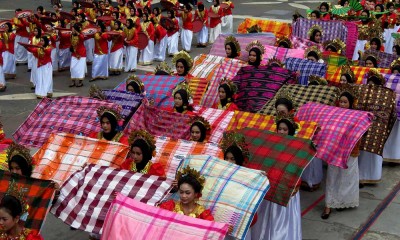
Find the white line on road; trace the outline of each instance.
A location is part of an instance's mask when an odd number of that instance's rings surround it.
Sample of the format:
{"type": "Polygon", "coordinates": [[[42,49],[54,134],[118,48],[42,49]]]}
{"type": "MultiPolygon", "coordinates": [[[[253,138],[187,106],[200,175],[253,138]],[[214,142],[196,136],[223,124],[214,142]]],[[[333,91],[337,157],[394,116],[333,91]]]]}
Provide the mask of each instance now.
{"type": "MultiPolygon", "coordinates": [[[[31,100],[36,99],[36,95],[32,93],[23,93],[21,94],[17,94],[3,95],[1,96],[0,94],[0,100],[31,100]]],[[[72,95],[76,95],[78,93],[59,92],[55,92],[57,93],[53,93],[53,97],[59,97],[72,95]]]]}
{"type": "Polygon", "coordinates": [[[269,5],[276,4],[280,4],[283,2],[249,2],[245,3],[241,3],[241,4],[246,5],[269,5]]]}

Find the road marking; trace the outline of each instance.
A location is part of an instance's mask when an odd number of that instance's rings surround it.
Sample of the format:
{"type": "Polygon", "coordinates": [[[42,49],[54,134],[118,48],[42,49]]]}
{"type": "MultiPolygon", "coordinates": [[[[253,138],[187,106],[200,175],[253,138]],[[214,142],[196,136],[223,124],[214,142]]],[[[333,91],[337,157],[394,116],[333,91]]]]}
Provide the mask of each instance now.
{"type": "Polygon", "coordinates": [[[302,4],[293,3],[289,3],[287,4],[295,8],[298,8],[306,10],[310,9],[311,8],[307,6],[302,4]]]}
{"type": "Polygon", "coordinates": [[[269,5],[276,4],[280,4],[283,2],[249,2],[245,3],[241,3],[241,4],[246,5],[269,5]]]}
{"type": "MultiPolygon", "coordinates": [[[[4,95],[0,95],[0,100],[30,100],[35,99],[37,98],[35,94],[33,93],[24,93],[20,94],[16,94],[4,95]]],[[[77,93],[59,92],[55,92],[57,93],[53,93],[53,97],[59,97],[72,95],[76,95],[77,93]]]]}

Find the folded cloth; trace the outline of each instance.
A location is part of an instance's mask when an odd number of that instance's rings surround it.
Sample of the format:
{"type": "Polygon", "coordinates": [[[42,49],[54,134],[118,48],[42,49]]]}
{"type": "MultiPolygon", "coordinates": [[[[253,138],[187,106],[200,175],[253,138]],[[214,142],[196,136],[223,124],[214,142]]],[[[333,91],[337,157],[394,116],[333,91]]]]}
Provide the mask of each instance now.
{"type": "Polygon", "coordinates": [[[285,67],[290,70],[294,72],[300,72],[300,76],[298,80],[298,83],[302,85],[308,85],[308,79],[310,75],[315,75],[321,77],[325,77],[326,71],[327,71],[327,67],[325,63],[322,63],[310,61],[306,59],[292,58],[287,58],[285,62],[285,67]]]}
{"type": "MultiPolygon", "coordinates": [[[[355,83],[360,85],[368,72],[370,68],[357,66],[350,66],[351,70],[354,72],[355,78],[355,83]]],[[[326,79],[329,80],[330,82],[339,83],[340,83],[341,72],[341,68],[337,68],[336,72],[332,75],[330,79],[326,79]]],[[[384,74],[388,74],[390,73],[390,69],[376,68],[380,73],[384,74]]]]}
{"type": "Polygon", "coordinates": [[[115,103],[121,106],[122,108],[121,114],[126,122],[128,122],[130,118],[134,113],[140,105],[144,96],[142,95],[129,92],[117,90],[102,90],[102,92],[105,96],[108,101],[115,103]]]}
{"type": "Polygon", "coordinates": [[[291,34],[291,24],[283,22],[276,21],[263,19],[257,19],[246,18],[243,22],[239,24],[237,33],[246,34],[248,33],[247,29],[253,27],[253,26],[257,26],[261,29],[263,33],[267,33],[266,32],[275,34],[277,37],[284,36],[290,36],[291,34]]]}

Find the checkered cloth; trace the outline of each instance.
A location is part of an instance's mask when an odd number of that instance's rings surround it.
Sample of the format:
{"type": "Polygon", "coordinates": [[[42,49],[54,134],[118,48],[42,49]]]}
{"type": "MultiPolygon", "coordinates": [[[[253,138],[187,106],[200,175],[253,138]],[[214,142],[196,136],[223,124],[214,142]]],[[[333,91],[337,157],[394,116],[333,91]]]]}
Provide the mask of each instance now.
{"type": "MultiPolygon", "coordinates": [[[[364,55],[372,54],[376,56],[378,56],[379,60],[378,65],[379,68],[390,68],[392,62],[398,58],[397,55],[379,51],[373,50],[366,50],[364,53],[364,55]]],[[[361,66],[365,66],[365,61],[361,59],[359,62],[360,67],[361,66]]]]}
{"type": "MultiPolygon", "coordinates": [[[[199,204],[203,205],[206,209],[210,209],[216,222],[225,223],[234,228],[230,235],[238,239],[244,239],[248,229],[259,205],[269,188],[269,182],[266,176],[260,171],[242,167],[214,157],[203,155],[192,155],[184,160],[182,167],[190,166],[190,167],[200,171],[201,175],[205,177],[206,181],[199,204]]],[[[178,198],[177,193],[173,197],[178,198]]]]}
{"type": "Polygon", "coordinates": [[[347,29],[347,38],[345,44],[346,42],[346,49],[345,54],[346,52],[346,57],[351,60],[353,56],[354,50],[355,52],[356,45],[358,38],[358,28],[356,23],[354,22],[349,21],[346,21],[342,22],[347,29]]]}
{"type": "MultiPolygon", "coordinates": [[[[235,113],[226,131],[238,130],[244,128],[253,128],[271,131],[272,132],[276,132],[275,116],[267,115],[256,113],[251,113],[247,112],[235,111],[235,113]]],[[[300,128],[296,133],[296,137],[307,139],[312,139],[315,132],[317,128],[317,123],[313,121],[299,121],[300,128]]]]}
{"type": "Polygon", "coordinates": [[[353,149],[372,123],[373,116],[372,113],[346,109],[315,103],[307,103],[300,107],[296,115],[298,119],[306,121],[316,121],[321,129],[315,136],[313,139],[317,146],[317,157],[327,162],[328,164],[342,168],[347,168],[347,161],[353,149]]]}
{"type": "Polygon", "coordinates": [[[273,99],[272,99],[266,104],[263,107],[258,113],[269,115],[276,115],[275,103],[277,99],[275,98],[282,92],[287,92],[291,95],[293,99],[293,103],[295,103],[297,108],[309,102],[314,102],[329,105],[334,105],[339,95],[339,89],[333,86],[314,85],[306,86],[301,85],[297,84],[284,85],[278,92],[273,99]]]}
{"type": "Polygon", "coordinates": [[[304,170],[316,154],[316,150],[312,143],[312,141],[285,135],[279,134],[265,130],[250,128],[245,128],[238,131],[245,136],[246,142],[249,146],[249,150],[251,154],[249,161],[245,166],[253,169],[257,169],[265,171],[270,182],[270,188],[265,198],[270,201],[286,207],[296,187],[301,182],[300,178],[304,170]]]}
{"type": "Polygon", "coordinates": [[[360,94],[357,105],[357,109],[370,112],[374,115],[373,122],[366,134],[363,136],[360,147],[360,150],[362,150],[380,155],[383,153],[383,148],[388,137],[396,120],[396,95],[394,91],[388,88],[375,85],[357,85],[360,94]]]}
{"type": "MultiPolygon", "coordinates": [[[[171,97],[173,90],[178,83],[185,81],[183,77],[174,76],[142,75],[137,75],[144,83],[146,93],[146,97],[154,100],[155,106],[160,107],[168,107],[173,105],[172,103],[173,101],[171,97]]],[[[114,90],[126,91],[126,83],[124,79],[114,90]]]]}
{"type": "Polygon", "coordinates": [[[64,133],[59,133],[55,134],[52,134],[46,142],[33,157],[36,162],[32,177],[41,179],[52,180],[61,185],[76,171],[81,169],[86,164],[96,164],[118,168],[124,162],[129,150],[128,146],[115,142],[96,139],[64,133]]]}
{"type": "MultiPolygon", "coordinates": [[[[321,44],[316,43],[305,38],[295,37],[297,36],[291,36],[291,40],[294,49],[299,49],[306,50],[310,47],[314,46],[319,47],[317,48],[321,51],[324,51],[323,45],[321,44]]],[[[304,58],[304,56],[303,56],[300,58],[304,58]]]]}
{"type": "MultiPolygon", "coordinates": [[[[205,78],[200,78],[192,77],[194,78],[190,78],[189,85],[192,95],[193,105],[199,105],[205,93],[208,88],[209,82],[209,80],[205,78]]],[[[172,98],[171,96],[171,100],[173,100],[172,98]]],[[[173,104],[169,105],[172,106],[173,104]]]]}
{"type": "Polygon", "coordinates": [[[112,203],[107,213],[102,239],[112,240],[123,239],[131,239],[133,235],[135,239],[148,239],[167,240],[171,239],[190,240],[201,240],[205,239],[216,240],[223,240],[228,230],[227,224],[204,220],[187,216],[170,211],[145,204],[122,195],[118,194],[116,198],[112,203]]]}
{"type": "Polygon", "coordinates": [[[115,193],[120,192],[129,197],[153,206],[161,202],[171,188],[172,181],[158,176],[136,173],[126,170],[116,169],[109,167],[90,164],[81,170],[74,173],[64,184],[61,189],[59,197],[51,210],[54,215],[59,218],[72,227],[92,233],[101,234],[106,214],[109,209],[115,193]]]}
{"type": "Polygon", "coordinates": [[[27,218],[24,224],[24,227],[35,230],[40,231],[41,228],[47,214],[54,195],[55,190],[54,185],[51,181],[44,180],[31,178],[27,178],[21,175],[13,174],[8,171],[4,171],[0,170],[0,200],[5,195],[10,184],[13,180],[17,185],[19,190],[24,193],[24,198],[29,205],[28,214],[27,218]]]}
{"type": "MultiPolygon", "coordinates": [[[[363,79],[364,78],[365,78],[369,70],[369,68],[365,67],[355,66],[351,66],[351,70],[354,72],[356,80],[355,83],[357,84],[361,84],[363,79]]],[[[341,68],[337,68],[336,72],[331,76],[332,77],[326,80],[329,80],[330,82],[339,83],[340,83],[341,72],[341,68]]],[[[383,74],[386,73],[390,73],[390,69],[387,69],[377,68],[378,71],[383,74]]]]}
{"type": "MultiPolygon", "coordinates": [[[[250,34],[220,34],[213,44],[210,50],[209,54],[217,56],[226,57],[227,55],[225,51],[225,40],[228,36],[232,36],[232,35],[236,38],[239,43],[241,47],[241,52],[239,57],[237,58],[240,60],[247,62],[249,53],[246,50],[246,46],[250,43],[256,39],[263,45],[266,46],[270,45],[274,45],[276,40],[274,34],[270,33],[252,33],[250,34]]],[[[265,57],[264,56],[264,61],[262,61],[262,63],[266,63],[265,57]]]]}
{"type": "Polygon", "coordinates": [[[297,58],[304,58],[304,52],[306,52],[302,49],[291,49],[278,47],[270,46],[264,46],[266,49],[264,56],[263,54],[263,59],[266,60],[270,59],[274,57],[278,59],[283,62],[285,61],[285,59],[290,57],[297,58]]]}
{"type": "Polygon", "coordinates": [[[103,93],[108,101],[115,103],[123,107],[122,108],[121,114],[125,120],[129,120],[130,118],[136,110],[140,105],[144,96],[137,94],[129,92],[116,90],[102,90],[103,93]]]}
{"type": "Polygon", "coordinates": [[[246,18],[243,22],[239,24],[237,32],[240,33],[245,34],[247,33],[247,29],[252,27],[252,26],[256,25],[262,29],[262,32],[269,32],[274,34],[279,37],[280,36],[290,36],[291,34],[292,29],[291,28],[291,24],[287,23],[269,20],[255,19],[246,18]]]}
{"type": "Polygon", "coordinates": [[[323,51],[323,58],[324,62],[329,66],[327,68],[326,79],[330,79],[332,76],[336,71],[338,67],[346,64],[347,63],[347,59],[345,56],[330,52],[325,51],[324,53],[323,51]]]}
{"type": "Polygon", "coordinates": [[[88,135],[93,132],[97,132],[101,131],[101,127],[99,121],[96,111],[100,106],[110,107],[115,109],[119,107],[117,104],[80,96],[69,96],[58,98],[53,100],[48,98],[42,99],[33,111],[19,127],[13,135],[14,139],[19,143],[26,146],[39,147],[45,143],[49,137],[51,133],[65,132],[77,135],[88,135]]]}
{"type": "Polygon", "coordinates": [[[163,110],[153,106],[149,106],[145,104],[142,104],[133,116],[124,131],[127,135],[131,132],[135,130],[146,130],[150,133],[157,136],[165,136],[177,139],[189,139],[190,133],[190,122],[191,120],[190,115],[174,112],[163,110]]]}
{"type": "Polygon", "coordinates": [[[192,76],[200,78],[204,78],[210,81],[212,81],[213,76],[214,76],[218,69],[221,65],[222,61],[224,61],[224,57],[211,55],[202,54],[200,55],[195,57],[194,60],[194,64],[190,72],[192,76]]]}
{"type": "Polygon", "coordinates": [[[218,89],[220,84],[220,80],[225,77],[229,78],[227,79],[232,79],[243,66],[247,65],[246,63],[236,59],[225,58],[222,62],[220,66],[217,70],[217,73],[213,75],[208,88],[205,94],[202,99],[201,105],[205,107],[213,107],[219,100],[218,89]]]}
{"type": "Polygon", "coordinates": [[[289,70],[285,68],[266,66],[260,66],[256,68],[252,66],[247,66],[241,68],[232,80],[238,87],[237,99],[235,101],[239,109],[243,111],[256,112],[260,110],[264,104],[272,98],[282,85],[294,81],[294,74],[289,70]]]}
{"type": "Polygon", "coordinates": [[[292,28],[292,36],[299,37],[305,39],[309,39],[308,34],[309,29],[314,25],[319,25],[323,29],[322,42],[328,41],[329,40],[333,40],[337,38],[341,39],[345,43],[347,39],[348,31],[345,25],[343,25],[342,21],[333,21],[315,20],[300,18],[295,22],[293,23],[292,28]]]}
{"type": "Polygon", "coordinates": [[[397,119],[400,120],[400,83],[399,85],[400,78],[400,74],[383,74],[386,80],[386,87],[392,89],[396,94],[396,105],[397,119]]]}
{"type": "Polygon", "coordinates": [[[294,72],[300,71],[299,81],[298,79],[299,84],[304,85],[308,85],[308,79],[310,75],[316,75],[324,78],[328,67],[325,65],[327,64],[310,61],[306,59],[292,58],[287,58],[285,62],[285,67],[290,70],[294,72]]]}

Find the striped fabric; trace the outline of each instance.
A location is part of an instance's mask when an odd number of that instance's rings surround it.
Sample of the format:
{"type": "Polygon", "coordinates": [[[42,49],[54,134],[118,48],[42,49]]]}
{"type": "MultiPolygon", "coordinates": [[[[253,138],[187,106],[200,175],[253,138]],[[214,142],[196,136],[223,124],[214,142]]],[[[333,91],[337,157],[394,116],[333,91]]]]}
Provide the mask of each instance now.
{"type": "Polygon", "coordinates": [[[343,21],[342,23],[344,24],[347,29],[347,38],[345,44],[346,42],[346,57],[351,60],[353,56],[354,50],[355,52],[356,45],[358,38],[358,28],[356,23],[351,21],[343,21]]]}
{"type": "Polygon", "coordinates": [[[57,133],[64,132],[73,134],[86,136],[93,132],[97,132],[101,131],[101,127],[99,121],[96,111],[100,106],[110,107],[115,109],[119,107],[117,104],[89,98],[77,96],[70,96],[54,99],[54,100],[47,98],[42,99],[33,111],[19,127],[13,135],[14,139],[20,144],[33,147],[40,147],[45,143],[52,133],[57,133]]]}
{"type": "Polygon", "coordinates": [[[165,178],[159,177],[152,175],[146,175],[125,170],[116,169],[109,167],[90,164],[81,170],[76,172],[65,182],[60,191],[60,195],[50,211],[56,216],[72,227],[92,233],[101,234],[107,212],[110,207],[112,201],[115,197],[115,193],[119,192],[131,198],[153,206],[161,202],[171,188],[172,181],[165,178]]]}
{"type": "MultiPolygon", "coordinates": [[[[193,102],[193,105],[199,105],[208,87],[210,80],[209,80],[205,78],[200,78],[192,77],[194,78],[190,78],[189,85],[190,90],[191,90],[193,102]]],[[[172,98],[171,96],[171,100],[173,100],[172,98]]],[[[173,104],[169,105],[172,106],[173,104]]]]}
{"type": "Polygon", "coordinates": [[[330,52],[323,52],[323,58],[324,62],[329,66],[327,66],[326,79],[331,79],[332,76],[336,71],[338,67],[346,64],[347,63],[347,59],[345,56],[330,52]]]}
{"type": "Polygon", "coordinates": [[[256,19],[246,18],[243,22],[239,24],[237,32],[240,33],[245,34],[247,33],[247,29],[255,25],[256,25],[262,29],[262,32],[269,32],[274,34],[278,37],[283,36],[290,36],[291,34],[291,24],[287,23],[269,20],[261,19],[256,19]]]}
{"type": "Polygon", "coordinates": [[[296,115],[298,119],[305,121],[316,121],[321,129],[315,136],[313,140],[317,146],[317,157],[327,162],[328,164],[342,168],[347,168],[347,161],[353,149],[356,145],[358,141],[367,130],[372,123],[373,115],[368,112],[345,109],[316,103],[311,103],[311,102],[301,106],[296,115]]]}
{"type": "Polygon", "coordinates": [[[265,45],[264,46],[266,50],[264,56],[263,54],[263,59],[266,60],[270,59],[274,57],[278,59],[283,62],[287,59],[286,58],[292,57],[295,58],[304,58],[304,49],[292,49],[277,47],[265,45]]]}
{"type": "MultiPolygon", "coordinates": [[[[363,79],[368,72],[369,70],[369,68],[365,67],[355,66],[351,66],[351,70],[354,72],[356,80],[355,83],[357,84],[361,84],[363,79]]],[[[329,80],[330,82],[339,83],[340,83],[341,72],[341,68],[337,68],[336,72],[331,76],[332,77],[326,80],[329,80]]],[[[390,69],[387,69],[377,68],[378,71],[383,74],[388,74],[390,73],[390,69]]]]}
{"type": "MultiPolygon", "coordinates": [[[[370,53],[371,54],[378,57],[379,58],[378,65],[379,68],[390,68],[392,62],[398,58],[397,55],[385,52],[373,50],[367,50],[364,52],[364,56],[366,55],[367,57],[370,53]]],[[[365,66],[365,61],[363,61],[362,58],[359,62],[360,67],[361,66],[365,66]]]]}
{"type": "Polygon", "coordinates": [[[287,58],[285,62],[285,67],[290,70],[294,72],[300,72],[299,80],[299,84],[304,85],[308,85],[308,79],[310,75],[316,75],[324,78],[328,67],[325,65],[327,64],[310,61],[306,59],[292,58],[287,58]]]}
{"type": "Polygon", "coordinates": [[[342,21],[333,21],[315,20],[300,18],[295,22],[293,23],[292,28],[292,36],[299,37],[304,39],[308,39],[308,35],[307,33],[313,25],[319,25],[323,29],[322,42],[328,41],[329,40],[333,40],[337,38],[341,39],[345,43],[347,39],[347,28],[343,25],[342,21]]]}
{"type": "MultiPolygon", "coordinates": [[[[256,113],[252,113],[246,112],[236,111],[228,127],[227,131],[238,130],[244,128],[253,128],[271,131],[272,132],[276,132],[275,116],[267,115],[256,113]]],[[[317,128],[317,123],[313,121],[299,121],[300,129],[296,132],[296,137],[301,138],[308,139],[312,139],[317,128]]]]}
{"type": "Polygon", "coordinates": [[[197,114],[203,117],[208,120],[211,126],[210,136],[206,138],[206,141],[210,142],[219,143],[223,136],[223,134],[226,130],[235,112],[229,111],[210,108],[203,108],[197,107],[196,110],[197,114]]]}
{"type": "Polygon", "coordinates": [[[147,239],[168,240],[172,239],[187,240],[201,240],[205,239],[216,240],[223,240],[228,230],[227,224],[204,220],[187,216],[170,211],[151,206],[118,194],[112,203],[107,213],[102,239],[112,240],[127,239],[131,239],[133,235],[135,239],[147,239]]]}
{"type": "Polygon", "coordinates": [[[194,62],[194,64],[190,72],[191,75],[195,77],[208,79],[206,80],[211,81],[212,81],[213,76],[214,76],[221,64],[224,59],[224,57],[205,54],[201,54],[201,55],[195,57],[194,62]]]}
{"type": "Polygon", "coordinates": [[[400,120],[400,83],[399,85],[400,78],[400,74],[383,74],[386,80],[386,87],[392,89],[396,94],[396,105],[397,119],[400,120]]]}
{"type": "Polygon", "coordinates": [[[144,96],[137,94],[129,92],[116,90],[102,90],[103,93],[108,101],[112,102],[121,106],[122,106],[122,109],[121,114],[126,121],[129,121],[130,118],[140,105],[144,96]]]}
{"type": "Polygon", "coordinates": [[[32,176],[39,179],[52,180],[61,185],[76,171],[81,169],[85,164],[98,164],[104,166],[109,166],[117,168],[124,162],[129,150],[128,146],[115,142],[96,139],[64,133],[59,133],[55,134],[52,134],[46,142],[33,157],[36,164],[32,176]]]}
{"type": "MultiPolygon", "coordinates": [[[[238,239],[244,239],[251,222],[259,205],[269,188],[269,182],[266,176],[260,171],[242,167],[214,157],[203,155],[192,155],[185,159],[182,167],[189,166],[199,171],[205,177],[206,181],[199,203],[207,209],[211,210],[216,222],[225,223],[232,227],[232,231],[230,235],[238,239]]],[[[175,198],[178,196],[175,193],[175,198]]]]}
{"type": "MultiPolygon", "coordinates": [[[[291,39],[293,46],[294,49],[299,49],[306,50],[310,47],[314,46],[318,47],[318,49],[322,52],[324,49],[322,44],[319,44],[312,41],[308,40],[308,38],[300,38],[302,37],[291,36],[291,39]]],[[[304,58],[304,55],[303,57],[300,58],[304,58]]]]}

